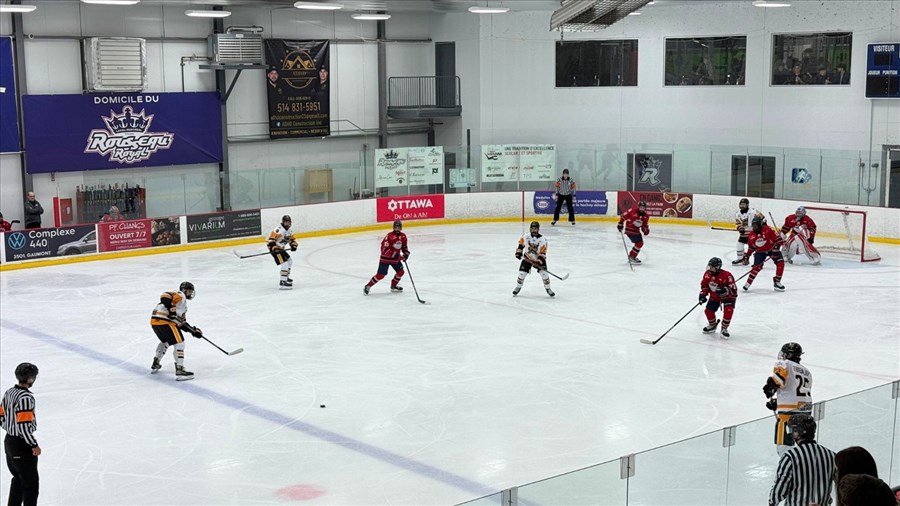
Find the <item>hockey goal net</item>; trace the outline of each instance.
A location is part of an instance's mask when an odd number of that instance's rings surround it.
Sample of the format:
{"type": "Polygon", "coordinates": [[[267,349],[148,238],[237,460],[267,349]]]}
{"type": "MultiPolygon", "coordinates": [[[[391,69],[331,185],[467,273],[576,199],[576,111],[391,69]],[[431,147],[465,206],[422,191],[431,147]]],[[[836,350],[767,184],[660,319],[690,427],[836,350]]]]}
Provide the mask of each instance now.
{"type": "Polygon", "coordinates": [[[808,215],[815,221],[817,228],[814,245],[821,253],[832,253],[855,256],[862,262],[878,261],[882,258],[871,248],[870,241],[867,235],[867,211],[806,206],[808,215]]]}

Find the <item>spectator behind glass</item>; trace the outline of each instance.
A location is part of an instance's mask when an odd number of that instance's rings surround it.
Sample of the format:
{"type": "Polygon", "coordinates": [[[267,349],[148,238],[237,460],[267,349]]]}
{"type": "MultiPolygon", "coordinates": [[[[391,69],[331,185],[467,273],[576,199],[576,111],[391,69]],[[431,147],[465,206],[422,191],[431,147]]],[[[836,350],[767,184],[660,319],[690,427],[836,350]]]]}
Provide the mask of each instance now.
{"type": "Polygon", "coordinates": [[[850,78],[849,74],[846,70],[846,66],[842,63],[835,66],[835,71],[832,75],[829,84],[834,84],[845,85],[849,84],[850,78]]]}
{"type": "Polygon", "coordinates": [[[0,231],[10,231],[13,225],[9,222],[4,220],[2,213],[0,213],[0,231]]]}
{"type": "Polygon", "coordinates": [[[33,228],[41,228],[41,214],[43,214],[44,210],[41,205],[36,199],[34,192],[28,192],[26,200],[24,204],[24,218],[25,224],[24,228],[28,229],[33,228]]]}
{"type": "Polygon", "coordinates": [[[872,476],[863,474],[848,474],[842,479],[837,490],[837,506],[897,506],[896,496],[884,481],[872,476]]]}
{"type": "Polygon", "coordinates": [[[802,71],[802,66],[798,63],[793,66],[792,72],[788,79],[782,84],[789,85],[798,85],[807,84],[805,76],[802,71]]]}
{"type": "Polygon", "coordinates": [[[830,84],[830,76],[827,71],[827,67],[824,65],[820,65],[817,70],[817,72],[813,78],[813,84],[817,84],[821,85],[826,84],[830,84]]]}
{"type": "Polygon", "coordinates": [[[113,206],[101,217],[101,221],[105,222],[114,221],[120,221],[124,220],[124,217],[117,206],[113,206]]]}

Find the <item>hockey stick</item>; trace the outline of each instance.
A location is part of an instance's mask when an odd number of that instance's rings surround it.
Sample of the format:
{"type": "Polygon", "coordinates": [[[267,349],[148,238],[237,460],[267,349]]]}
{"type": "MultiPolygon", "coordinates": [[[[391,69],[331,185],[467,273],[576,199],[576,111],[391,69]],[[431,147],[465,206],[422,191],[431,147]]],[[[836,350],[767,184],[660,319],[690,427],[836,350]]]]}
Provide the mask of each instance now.
{"type": "Polygon", "coordinates": [[[738,230],[735,228],[731,228],[717,227],[712,225],[711,220],[708,219],[707,222],[709,227],[714,230],[728,231],[732,231],[733,232],[738,230]]]}
{"type": "Polygon", "coordinates": [[[256,253],[257,254],[242,255],[235,250],[233,250],[233,252],[239,259],[243,259],[248,258],[259,256],[270,254],[270,252],[256,253]]]}
{"type": "Polygon", "coordinates": [[[695,305],[683,316],[664,333],[657,339],[652,341],[647,339],[640,339],[640,343],[654,345],[658,343],[662,339],[694,310],[702,304],[702,302],[699,302],[695,305]]]}
{"type": "Polygon", "coordinates": [[[227,351],[222,348],[214,343],[203,335],[199,336],[205,340],[216,348],[223,352],[225,354],[229,356],[232,356],[240,353],[244,351],[243,348],[239,348],[230,352],[227,351]]]}
{"type": "Polygon", "coordinates": [[[567,273],[561,277],[546,269],[547,268],[542,268],[531,259],[526,256],[525,259],[535,267],[538,271],[542,270],[546,272],[550,275],[560,280],[565,280],[569,278],[569,273],[567,273]]]}
{"type": "Polygon", "coordinates": [[[626,259],[629,266],[632,272],[634,272],[634,270],[631,260],[630,262],[630,257],[626,242],[625,240],[624,233],[620,232],[620,235],[622,239],[623,243],[623,247],[625,251],[626,255],[626,259]]]}
{"type": "Polygon", "coordinates": [[[410,270],[409,269],[408,264],[404,259],[403,264],[406,269],[406,270],[410,277],[410,282],[414,290],[414,292],[419,303],[424,304],[428,304],[425,300],[421,299],[417,291],[412,275],[410,270]]]}

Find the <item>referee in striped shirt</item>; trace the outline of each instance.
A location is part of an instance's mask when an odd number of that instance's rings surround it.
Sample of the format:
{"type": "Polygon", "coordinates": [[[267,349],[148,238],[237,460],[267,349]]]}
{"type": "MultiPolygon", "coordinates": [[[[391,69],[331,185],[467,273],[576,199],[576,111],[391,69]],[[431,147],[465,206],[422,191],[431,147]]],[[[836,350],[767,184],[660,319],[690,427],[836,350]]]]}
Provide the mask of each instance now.
{"type": "Polygon", "coordinates": [[[559,219],[563,202],[567,202],[568,214],[568,219],[571,224],[575,226],[574,207],[574,203],[576,184],[574,180],[570,178],[568,169],[564,169],[560,178],[558,178],[555,184],[555,192],[556,204],[553,221],[550,223],[554,226],[559,219]]]}
{"type": "Polygon", "coordinates": [[[29,389],[34,383],[39,372],[36,366],[26,362],[18,365],[15,372],[18,383],[4,394],[0,408],[0,424],[6,432],[4,443],[7,465],[12,475],[12,479],[10,487],[8,505],[20,505],[31,506],[36,505],[39,491],[38,460],[41,450],[34,436],[36,428],[35,399],[29,389]]]}
{"type": "Polygon", "coordinates": [[[831,492],[833,479],[835,452],[815,442],[816,421],[808,413],[793,414],[788,422],[796,445],[781,456],[776,473],[776,479],[770,493],[768,502],[769,506],[775,506],[782,503],[786,506],[806,506],[813,504],[824,506],[831,504],[831,492]]]}

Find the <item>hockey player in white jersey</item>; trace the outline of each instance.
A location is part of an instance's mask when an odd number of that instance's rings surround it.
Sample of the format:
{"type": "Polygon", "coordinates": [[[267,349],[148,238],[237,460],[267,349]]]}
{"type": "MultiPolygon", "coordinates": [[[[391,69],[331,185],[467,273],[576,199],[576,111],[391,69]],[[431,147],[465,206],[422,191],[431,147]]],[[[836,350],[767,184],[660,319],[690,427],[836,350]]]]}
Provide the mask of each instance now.
{"type": "Polygon", "coordinates": [[[732,261],[732,265],[738,265],[742,263],[746,245],[748,241],[748,235],[751,229],[752,220],[759,212],[750,206],[750,201],[746,198],[742,198],[739,203],[739,209],[735,214],[735,222],[736,228],[739,233],[739,237],[736,244],[736,251],[737,255],[736,259],[732,261]]]}
{"type": "Polygon", "coordinates": [[[522,288],[525,278],[530,272],[532,267],[536,268],[543,281],[544,287],[547,293],[550,297],[554,297],[555,295],[550,286],[550,278],[546,270],[547,266],[546,256],[547,250],[547,240],[539,233],[540,225],[536,220],[530,223],[530,233],[521,237],[518,244],[515,254],[516,258],[521,260],[518,273],[517,284],[515,288],[512,292],[514,296],[518,294],[522,288]]]}
{"type": "Polygon", "coordinates": [[[763,388],[763,393],[768,399],[766,407],[774,411],[777,417],[775,439],[779,456],[787,451],[794,443],[788,423],[791,415],[798,413],[811,413],[813,400],[811,396],[812,376],[809,370],[799,363],[803,352],[802,348],[798,343],[790,342],[783,345],[773,369],[773,374],[768,378],[763,388]]]}
{"type": "Polygon", "coordinates": [[[293,281],[290,277],[293,260],[287,250],[296,252],[298,248],[298,244],[293,235],[292,220],[289,215],[283,215],[281,224],[270,233],[267,240],[267,246],[276,264],[279,268],[280,281],[279,286],[281,290],[291,290],[293,281]]]}

